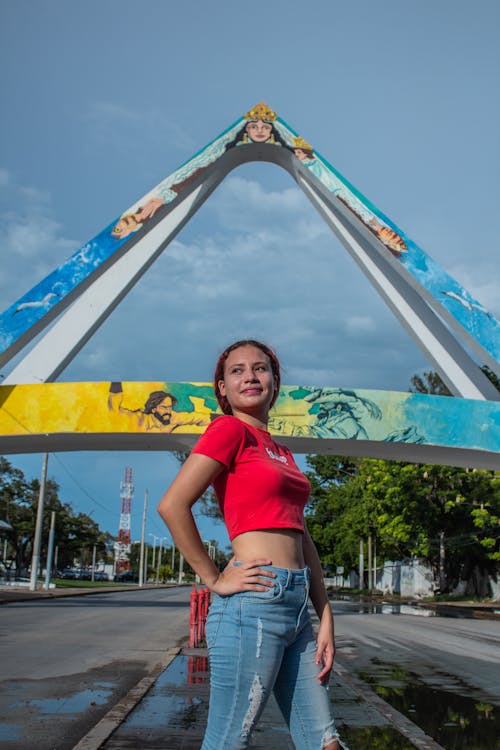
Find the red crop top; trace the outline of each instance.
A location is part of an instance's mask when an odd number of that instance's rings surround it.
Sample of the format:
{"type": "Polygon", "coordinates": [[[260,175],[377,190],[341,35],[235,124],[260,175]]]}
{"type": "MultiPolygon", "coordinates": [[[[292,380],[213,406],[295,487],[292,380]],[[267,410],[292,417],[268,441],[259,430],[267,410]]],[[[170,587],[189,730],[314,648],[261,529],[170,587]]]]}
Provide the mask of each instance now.
{"type": "Polygon", "coordinates": [[[303,512],[309,497],[310,487],[308,480],[298,468],[290,451],[284,446],[275,443],[268,432],[252,426],[232,416],[222,416],[215,419],[196,443],[192,452],[209,456],[224,465],[225,469],[215,479],[213,485],[231,540],[241,533],[256,530],[284,528],[304,531],[303,512]]]}

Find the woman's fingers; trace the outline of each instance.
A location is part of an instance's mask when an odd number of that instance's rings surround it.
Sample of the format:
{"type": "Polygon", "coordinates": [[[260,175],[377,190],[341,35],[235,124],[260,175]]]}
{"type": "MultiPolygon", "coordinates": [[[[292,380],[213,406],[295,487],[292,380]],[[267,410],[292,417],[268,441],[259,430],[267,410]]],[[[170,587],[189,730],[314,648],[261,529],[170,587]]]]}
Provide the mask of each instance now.
{"type": "Polygon", "coordinates": [[[318,647],[316,655],[316,664],[322,664],[322,668],[317,676],[318,682],[323,685],[328,684],[330,678],[330,674],[333,666],[334,656],[334,652],[329,645],[326,646],[318,644],[318,647]]]}

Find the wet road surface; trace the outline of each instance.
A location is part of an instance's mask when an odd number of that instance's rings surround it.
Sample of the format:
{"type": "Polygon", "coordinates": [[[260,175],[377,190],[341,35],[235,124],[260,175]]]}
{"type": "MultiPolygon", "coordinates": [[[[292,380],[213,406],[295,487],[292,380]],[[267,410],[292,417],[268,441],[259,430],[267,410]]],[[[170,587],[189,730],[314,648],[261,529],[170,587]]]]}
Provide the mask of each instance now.
{"type": "Polygon", "coordinates": [[[500,620],[429,616],[432,612],[416,608],[369,605],[358,602],[334,602],[338,663],[368,684],[378,695],[419,726],[445,748],[461,749],[490,750],[500,747],[500,620]]]}
{"type": "Polygon", "coordinates": [[[158,674],[165,665],[165,657],[169,648],[183,643],[189,628],[189,587],[175,587],[115,592],[40,601],[11,603],[0,607],[0,747],[5,750],[69,750],[132,688],[142,679],[156,669],[158,674]]]}

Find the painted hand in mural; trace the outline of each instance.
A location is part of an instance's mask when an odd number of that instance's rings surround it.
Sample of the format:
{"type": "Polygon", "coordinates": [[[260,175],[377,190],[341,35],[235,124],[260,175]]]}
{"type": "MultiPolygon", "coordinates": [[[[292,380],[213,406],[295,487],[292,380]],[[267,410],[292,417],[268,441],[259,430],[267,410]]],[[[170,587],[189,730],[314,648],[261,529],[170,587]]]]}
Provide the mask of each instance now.
{"type": "Polygon", "coordinates": [[[152,218],[159,208],[164,204],[164,200],[158,196],[150,199],[134,213],[123,215],[116,224],[112,231],[112,236],[116,238],[123,239],[135,232],[142,227],[144,222],[152,218]]]}
{"type": "Polygon", "coordinates": [[[336,388],[305,388],[310,392],[303,399],[308,402],[314,404],[308,413],[316,415],[316,423],[311,426],[312,432],[320,437],[335,437],[347,439],[368,439],[368,434],[364,424],[367,419],[381,420],[382,416],[381,408],[374,402],[361,396],[353,391],[336,388]]]}

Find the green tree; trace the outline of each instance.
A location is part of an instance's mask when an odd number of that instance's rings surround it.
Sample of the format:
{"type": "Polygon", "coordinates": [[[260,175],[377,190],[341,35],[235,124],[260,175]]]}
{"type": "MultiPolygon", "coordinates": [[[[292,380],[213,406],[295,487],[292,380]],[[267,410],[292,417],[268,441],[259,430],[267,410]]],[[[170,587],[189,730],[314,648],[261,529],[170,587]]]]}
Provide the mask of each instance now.
{"type": "MultiPolygon", "coordinates": [[[[436,395],[452,396],[451,392],[437,372],[432,371],[424,371],[422,375],[418,374],[412,375],[410,390],[412,392],[426,393],[436,395]]],[[[500,393],[500,378],[486,365],[482,365],[480,369],[492,383],[500,393]]]]}
{"type": "Polygon", "coordinates": [[[314,471],[308,473],[312,489],[307,515],[308,525],[324,566],[342,565],[348,569],[357,567],[360,540],[371,535],[377,546],[378,561],[418,557],[427,561],[433,569],[437,588],[449,592],[461,581],[468,594],[487,595],[485,585],[488,575],[495,575],[498,567],[498,521],[500,514],[500,477],[493,472],[369,459],[354,461],[337,457],[310,457],[306,460],[314,471]]]}
{"type": "MultiPolygon", "coordinates": [[[[46,561],[51,512],[56,513],[55,540],[58,550],[58,567],[74,566],[75,562],[83,567],[91,564],[95,545],[98,557],[107,557],[107,549],[112,538],[108,533],[103,533],[96,522],[84,513],[75,514],[69,503],[62,503],[59,497],[59,485],[49,478],[46,483],[41,546],[41,560],[46,561]]],[[[13,467],[5,458],[0,457],[0,513],[5,514],[14,529],[9,533],[6,565],[15,565],[18,576],[26,575],[32,558],[40,484],[37,479],[27,480],[22,471],[13,467]]]]}

